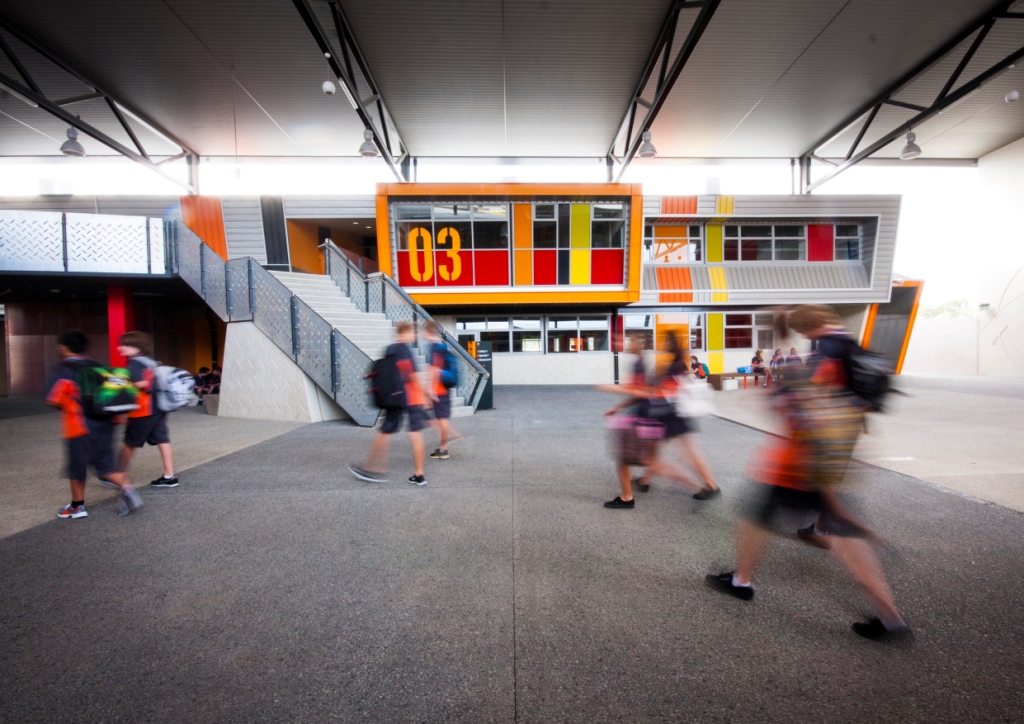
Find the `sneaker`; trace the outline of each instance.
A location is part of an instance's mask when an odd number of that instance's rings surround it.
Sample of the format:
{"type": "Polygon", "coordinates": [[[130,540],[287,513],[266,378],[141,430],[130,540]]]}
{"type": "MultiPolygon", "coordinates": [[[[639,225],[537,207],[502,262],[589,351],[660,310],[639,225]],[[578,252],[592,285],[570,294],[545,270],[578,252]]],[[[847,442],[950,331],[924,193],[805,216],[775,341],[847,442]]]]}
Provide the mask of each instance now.
{"type": "Polygon", "coordinates": [[[424,475],[413,475],[408,478],[407,482],[414,485],[421,487],[427,485],[427,482],[424,475]]]}
{"type": "Polygon", "coordinates": [[[635,507],[635,500],[623,501],[618,495],[614,500],[608,501],[604,503],[604,507],[612,509],[631,509],[635,507]]]}
{"type": "Polygon", "coordinates": [[[642,477],[637,477],[632,479],[632,485],[637,488],[640,492],[645,493],[649,492],[650,488],[650,483],[644,483],[642,477]]]}
{"type": "Polygon", "coordinates": [[[728,594],[743,600],[748,601],[752,599],[754,595],[754,590],[752,586],[737,586],[733,584],[734,571],[718,574],[710,574],[706,576],[705,581],[708,586],[720,592],[728,594]]]}
{"type": "Polygon", "coordinates": [[[893,629],[887,629],[880,619],[872,617],[865,622],[856,622],[852,624],[852,630],[859,635],[868,639],[882,641],[901,641],[912,637],[912,633],[909,627],[905,623],[893,629]]]}
{"type": "Polygon", "coordinates": [[[132,511],[124,495],[122,494],[115,499],[115,509],[119,517],[127,516],[132,511]]]}
{"type": "Polygon", "coordinates": [[[797,530],[796,534],[799,539],[808,544],[823,549],[830,549],[832,545],[828,535],[817,531],[813,523],[805,528],[797,530]]]}
{"type": "Polygon", "coordinates": [[[153,487],[162,488],[173,488],[178,486],[179,482],[176,476],[169,478],[161,476],[161,477],[153,481],[149,484],[153,487]]]}
{"type": "Polygon", "coordinates": [[[388,482],[385,474],[372,471],[366,470],[359,466],[355,465],[349,465],[349,470],[356,478],[368,482],[388,482]]]}
{"type": "Polygon", "coordinates": [[[122,497],[129,507],[133,511],[143,506],[143,501],[136,491],[132,487],[127,487],[122,490],[122,497]]]}
{"type": "Polygon", "coordinates": [[[719,488],[711,488],[706,486],[693,495],[693,499],[704,501],[712,499],[720,495],[722,490],[719,488]]]}
{"type": "Polygon", "coordinates": [[[441,459],[445,460],[450,458],[449,453],[447,449],[438,448],[427,456],[432,459],[441,459]]]}
{"type": "Polygon", "coordinates": [[[74,506],[68,504],[58,512],[58,518],[65,519],[76,519],[86,517],[88,516],[85,505],[74,506]]]}
{"type": "Polygon", "coordinates": [[[120,486],[109,480],[99,476],[98,481],[101,486],[113,489],[120,489],[120,486]]]}

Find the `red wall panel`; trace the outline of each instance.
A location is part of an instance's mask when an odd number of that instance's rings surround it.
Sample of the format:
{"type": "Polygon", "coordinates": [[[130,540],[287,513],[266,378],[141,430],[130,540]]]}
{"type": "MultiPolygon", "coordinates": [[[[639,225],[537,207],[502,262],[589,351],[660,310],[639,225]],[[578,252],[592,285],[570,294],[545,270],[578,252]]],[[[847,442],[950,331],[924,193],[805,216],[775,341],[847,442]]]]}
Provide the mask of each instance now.
{"type": "Polygon", "coordinates": [[[555,285],[557,282],[557,250],[534,250],[534,285],[555,285]]]}
{"type": "Polygon", "coordinates": [[[430,269],[430,278],[419,281],[413,276],[410,264],[410,251],[398,251],[397,256],[399,279],[399,284],[404,287],[415,287],[434,286],[436,277],[436,269],[433,269],[432,258],[426,257],[422,251],[417,252],[418,258],[418,268],[421,278],[426,276],[426,270],[430,269]]]}
{"type": "Polygon", "coordinates": [[[834,261],[834,227],[830,224],[811,224],[807,226],[808,242],[807,257],[809,261],[834,261]]]}
{"type": "Polygon", "coordinates": [[[475,281],[476,286],[493,285],[507,286],[510,282],[509,277],[509,253],[506,249],[498,251],[474,251],[475,281]]]}
{"type": "Polygon", "coordinates": [[[601,249],[591,251],[591,284],[622,284],[624,269],[624,249],[601,249]]]}
{"type": "Polygon", "coordinates": [[[456,266],[455,259],[450,256],[451,252],[438,250],[435,254],[435,273],[437,286],[473,286],[473,266],[474,252],[462,251],[456,253],[459,262],[456,266]],[[447,281],[444,277],[445,273],[449,277],[447,281]]]}

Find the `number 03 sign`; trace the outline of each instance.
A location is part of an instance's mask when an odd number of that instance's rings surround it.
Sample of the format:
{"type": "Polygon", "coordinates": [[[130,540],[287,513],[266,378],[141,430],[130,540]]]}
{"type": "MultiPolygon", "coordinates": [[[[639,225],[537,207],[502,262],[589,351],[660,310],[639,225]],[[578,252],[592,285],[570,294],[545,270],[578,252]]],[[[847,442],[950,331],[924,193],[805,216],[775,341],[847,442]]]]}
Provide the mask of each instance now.
{"type": "MultiPolygon", "coordinates": [[[[420,283],[429,283],[434,276],[435,255],[430,232],[426,228],[419,227],[411,230],[408,235],[408,271],[413,280],[420,283]]],[[[444,282],[456,282],[462,277],[463,267],[461,255],[461,238],[457,229],[446,227],[439,230],[437,236],[437,274],[444,282]]]]}

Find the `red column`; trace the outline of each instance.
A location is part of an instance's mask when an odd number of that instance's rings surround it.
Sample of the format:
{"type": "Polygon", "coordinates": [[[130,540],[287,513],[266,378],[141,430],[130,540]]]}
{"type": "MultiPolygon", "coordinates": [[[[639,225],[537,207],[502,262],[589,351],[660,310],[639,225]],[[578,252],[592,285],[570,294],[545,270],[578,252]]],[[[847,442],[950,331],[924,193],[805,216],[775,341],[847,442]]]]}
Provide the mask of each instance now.
{"type": "Polygon", "coordinates": [[[123,367],[126,363],[126,359],[117,352],[120,336],[135,329],[132,291],[129,287],[117,286],[108,286],[107,294],[108,314],[108,327],[110,362],[111,367],[123,367]]]}

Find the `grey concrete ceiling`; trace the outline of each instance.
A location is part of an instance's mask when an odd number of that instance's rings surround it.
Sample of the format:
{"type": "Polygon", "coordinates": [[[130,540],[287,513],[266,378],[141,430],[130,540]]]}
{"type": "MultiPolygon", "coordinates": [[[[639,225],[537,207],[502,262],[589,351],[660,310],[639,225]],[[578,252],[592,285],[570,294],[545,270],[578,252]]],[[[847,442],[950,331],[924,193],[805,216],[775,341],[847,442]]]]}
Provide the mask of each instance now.
{"type": "MultiPolygon", "coordinates": [[[[668,0],[341,0],[358,41],[413,156],[603,156],[613,138],[669,4],[668,0]]],[[[9,0],[0,12],[206,156],[353,156],[361,141],[362,126],[341,93],[329,98],[319,90],[330,71],[290,0],[94,0],[90,2],[9,0]]],[[[854,110],[993,5],[992,0],[724,0],[652,129],[661,157],[789,157],[801,154],[854,110]]],[[[1024,103],[1002,103],[1006,91],[1024,86],[1024,68],[1014,68],[956,107],[917,129],[925,157],[975,158],[1024,135],[1024,103]]],[[[65,125],[0,92],[0,155],[53,155],[64,138],[65,125]]],[[[1024,45],[1024,20],[1001,20],[963,78],[1024,45]]],[[[57,97],[81,94],[82,87],[7,37],[48,95],[57,97]]],[[[928,102],[958,60],[956,54],[898,97],[912,103],[928,102]]],[[[101,101],[72,106],[85,119],[128,145],[128,139],[101,101]]],[[[869,142],[905,120],[912,112],[886,107],[865,139],[869,142]]],[[[842,156],[858,129],[853,127],[823,152],[842,156]]],[[[311,0],[329,36],[336,42],[324,1],[311,0]]],[[[171,151],[140,127],[137,131],[156,153],[171,151]]],[[[677,37],[679,43],[696,11],[685,10],[677,37]]],[[[0,72],[17,77],[7,60],[0,56],[0,72]]],[[[93,141],[83,140],[91,154],[107,152],[93,141]]],[[[898,143],[880,155],[895,155],[898,143]]]]}

